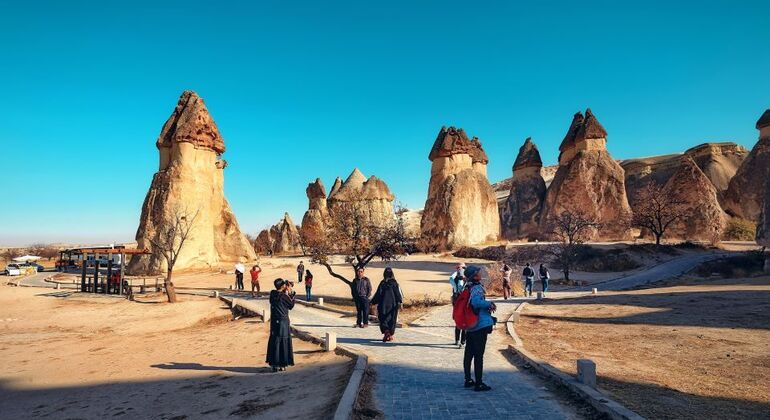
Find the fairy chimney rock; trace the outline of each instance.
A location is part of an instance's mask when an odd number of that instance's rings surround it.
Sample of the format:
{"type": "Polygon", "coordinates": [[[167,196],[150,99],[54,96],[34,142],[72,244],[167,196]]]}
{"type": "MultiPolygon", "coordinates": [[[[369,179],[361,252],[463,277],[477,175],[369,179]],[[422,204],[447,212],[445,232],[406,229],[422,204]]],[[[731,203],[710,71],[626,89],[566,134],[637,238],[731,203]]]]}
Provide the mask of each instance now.
{"type": "MultiPolygon", "coordinates": [[[[185,90],[180,97],[175,109],[164,125],[156,142],[160,158],[159,171],[155,174],[143,204],[136,240],[139,248],[153,249],[153,242],[158,242],[163,229],[173,223],[177,215],[195,215],[190,233],[178,256],[174,269],[207,268],[222,262],[248,261],[256,258],[253,247],[242,233],[223,192],[223,176],[226,163],[218,158],[225,150],[224,142],[214,121],[201,98],[194,92],[185,90]]],[[[133,257],[128,266],[129,271],[135,273],[156,273],[166,269],[166,262],[161,256],[154,254],[133,257]]]]}
{"type": "Polygon", "coordinates": [[[580,214],[596,219],[602,225],[601,229],[592,232],[590,239],[625,240],[630,238],[630,232],[623,222],[629,218],[631,214],[624,182],[624,170],[610,155],[606,148],[607,132],[589,108],[584,115],[579,112],[574,115],[566,136],[560,146],[559,166],[552,182],[548,188],[540,220],[541,232],[549,232],[549,221],[565,212],[580,214]]]}
{"type": "Polygon", "coordinates": [[[300,235],[297,226],[295,225],[288,212],[284,214],[284,216],[271,230],[274,241],[273,253],[278,254],[289,254],[301,252],[302,248],[300,235]]]}
{"type": "Polygon", "coordinates": [[[395,219],[393,207],[394,196],[384,181],[374,176],[368,178],[356,167],[343,183],[338,177],[328,200],[329,215],[333,215],[336,210],[346,206],[354,206],[363,210],[371,222],[377,225],[385,225],[395,219]]]}
{"type": "Polygon", "coordinates": [[[546,192],[546,186],[545,181],[541,173],[542,161],[539,151],[531,138],[527,138],[520,149],[512,169],[513,176],[509,195],[501,210],[501,225],[503,238],[512,240],[539,237],[539,221],[546,192]]]}
{"type": "Polygon", "coordinates": [[[723,202],[724,208],[729,214],[758,223],[761,215],[764,202],[764,194],[768,186],[767,180],[770,175],[770,108],[762,114],[755,126],[759,131],[759,139],[730,181],[723,202]]]}
{"type": "Polygon", "coordinates": [[[494,191],[489,183],[486,173],[488,158],[478,138],[470,140],[462,128],[442,127],[437,136],[428,158],[432,163],[428,196],[421,221],[422,240],[438,248],[444,249],[496,240],[500,232],[499,212],[494,191]]]}
{"type": "Polygon", "coordinates": [[[327,197],[325,188],[319,177],[312,183],[310,183],[306,189],[306,193],[309,202],[308,209],[304,214],[300,231],[303,238],[310,242],[317,238],[320,238],[324,231],[329,216],[327,204],[327,197]]]}
{"type": "Polygon", "coordinates": [[[691,240],[712,240],[720,237],[726,222],[726,215],[723,211],[718,201],[716,189],[708,178],[689,155],[683,155],[678,169],[665,185],[666,193],[683,201],[683,205],[687,213],[687,217],[678,220],[669,227],[669,236],[691,240]]]}

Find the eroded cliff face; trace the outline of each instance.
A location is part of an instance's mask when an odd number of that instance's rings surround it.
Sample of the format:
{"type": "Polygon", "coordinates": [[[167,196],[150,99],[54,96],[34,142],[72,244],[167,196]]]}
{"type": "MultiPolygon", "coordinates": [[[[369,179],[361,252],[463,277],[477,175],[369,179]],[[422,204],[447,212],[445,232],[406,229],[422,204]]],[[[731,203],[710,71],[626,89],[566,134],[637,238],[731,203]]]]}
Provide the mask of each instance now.
{"type": "Polygon", "coordinates": [[[546,193],[546,184],[541,172],[543,166],[540,154],[536,146],[529,137],[520,149],[512,170],[513,174],[508,195],[501,212],[501,221],[502,235],[505,239],[514,240],[540,237],[539,225],[540,217],[546,193]]]}
{"type": "Polygon", "coordinates": [[[759,222],[764,200],[763,196],[768,184],[767,180],[770,175],[770,109],[765,111],[757,122],[756,127],[760,132],[759,139],[730,182],[723,201],[724,208],[729,214],[755,222],[759,222]]]}
{"type": "Polygon", "coordinates": [[[461,246],[478,244],[499,239],[500,223],[495,193],[486,176],[486,166],[488,159],[479,140],[469,140],[463,129],[442,127],[433,146],[429,158],[432,162],[428,196],[421,219],[421,235],[423,242],[439,249],[449,249],[461,246]]]}
{"type": "Polygon", "coordinates": [[[285,213],[283,218],[275,225],[270,230],[270,234],[273,240],[273,253],[278,255],[287,254],[296,254],[302,252],[300,233],[298,228],[294,223],[289,214],[285,213]]]}
{"type": "Polygon", "coordinates": [[[686,210],[687,217],[678,220],[672,224],[667,232],[668,237],[692,240],[713,241],[720,238],[725,226],[727,218],[718,201],[716,188],[709,179],[690,156],[684,155],[680,160],[680,166],[664,187],[667,193],[683,201],[683,205],[686,210]]]}
{"type": "Polygon", "coordinates": [[[581,213],[594,218],[602,224],[602,228],[589,235],[591,240],[626,240],[630,238],[630,231],[622,222],[630,217],[631,211],[626,194],[623,169],[610,155],[606,149],[606,132],[589,108],[584,116],[580,113],[576,113],[560,148],[559,167],[552,182],[548,188],[542,214],[540,218],[540,231],[544,233],[550,232],[549,222],[564,212],[581,213]]]}
{"type": "MultiPolygon", "coordinates": [[[[156,144],[160,158],[159,171],[155,174],[144,202],[136,237],[138,247],[152,249],[152,239],[157,242],[162,226],[173,223],[178,213],[194,219],[190,233],[177,259],[174,269],[208,268],[221,262],[250,261],[256,258],[253,248],[241,231],[223,191],[223,173],[227,162],[218,159],[225,149],[221,136],[202,99],[192,91],[185,91],[181,96],[173,113],[164,125],[156,144]]],[[[132,273],[154,273],[164,271],[166,267],[165,259],[157,255],[133,256],[127,269],[132,273]]]]}
{"type": "Polygon", "coordinates": [[[317,178],[313,183],[308,184],[306,191],[309,203],[308,209],[305,213],[302,221],[301,230],[301,235],[310,241],[319,239],[323,234],[329,218],[327,203],[327,197],[325,188],[321,180],[317,178]]]}

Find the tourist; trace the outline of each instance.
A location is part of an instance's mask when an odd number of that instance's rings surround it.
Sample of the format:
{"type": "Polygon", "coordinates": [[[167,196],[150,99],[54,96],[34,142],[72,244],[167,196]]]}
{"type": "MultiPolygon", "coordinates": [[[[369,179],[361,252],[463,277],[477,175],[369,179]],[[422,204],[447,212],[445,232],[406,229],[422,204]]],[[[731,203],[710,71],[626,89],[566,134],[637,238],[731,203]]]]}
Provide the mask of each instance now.
{"type": "Polygon", "coordinates": [[[245,271],[245,267],[242,263],[238,262],[239,263],[236,263],[234,268],[235,270],[236,283],[235,288],[237,290],[242,290],[244,289],[243,280],[243,276],[245,271]]]}
{"type": "MultiPolygon", "coordinates": [[[[456,266],[456,271],[451,275],[449,280],[452,287],[452,294],[451,301],[453,306],[459,294],[463,291],[465,284],[465,278],[464,273],[465,267],[465,263],[461,263],[456,266]]],[[[466,339],[466,332],[455,326],[454,337],[455,335],[455,340],[454,345],[461,349],[465,345],[466,339]]]]}
{"type": "Polygon", "coordinates": [[[371,301],[372,305],[378,305],[377,312],[381,331],[383,334],[383,342],[392,341],[396,330],[399,307],[402,303],[402,297],[400,288],[396,280],[392,269],[388,267],[384,270],[383,279],[380,283],[371,301]]]}
{"type": "Polygon", "coordinates": [[[305,279],[306,301],[310,303],[312,296],[311,292],[313,281],[313,274],[308,270],[310,269],[306,270],[305,279]]]}
{"type": "Polygon", "coordinates": [[[531,296],[532,294],[533,285],[535,273],[533,269],[531,268],[530,263],[526,263],[526,265],[522,273],[524,278],[525,284],[525,296],[531,296]]]}
{"type": "Polygon", "coordinates": [[[474,391],[488,391],[492,388],[483,383],[483,360],[488,334],[490,334],[496,321],[490,314],[496,310],[496,305],[485,298],[485,290],[481,282],[481,268],[476,266],[470,266],[465,269],[467,282],[466,286],[470,293],[470,304],[473,311],[478,313],[478,320],[475,326],[467,330],[467,344],[465,350],[463,363],[465,378],[465,388],[474,387],[474,391]],[[471,362],[473,362],[475,380],[471,378],[471,362]]]}
{"type": "Polygon", "coordinates": [[[510,284],[512,271],[511,267],[506,264],[504,264],[501,270],[502,274],[502,284],[504,299],[507,300],[512,295],[511,282],[510,284]]]}
{"type": "Polygon", "coordinates": [[[270,305],[270,333],[268,344],[266,361],[272,368],[274,372],[279,371],[285,371],[287,366],[294,366],[290,326],[289,312],[294,306],[294,300],[296,293],[292,290],[291,283],[283,279],[279,278],[274,281],[275,290],[271,291],[269,299],[270,305]]]}
{"type": "Polygon", "coordinates": [[[303,275],[305,271],[305,267],[303,261],[300,261],[300,262],[296,269],[297,273],[298,282],[301,283],[303,280],[303,275]]]}
{"type": "Polygon", "coordinates": [[[356,276],[351,285],[351,288],[354,295],[354,301],[356,306],[357,320],[356,327],[363,328],[367,328],[369,323],[369,308],[370,304],[369,299],[371,295],[371,283],[369,279],[364,276],[365,268],[358,268],[356,271],[356,276]]]}
{"type": "Polygon", "coordinates": [[[546,292],[548,292],[550,275],[549,271],[545,265],[544,264],[540,264],[539,270],[540,278],[542,285],[543,296],[545,296],[546,292]]]}
{"type": "Polygon", "coordinates": [[[260,289],[259,276],[262,270],[258,265],[254,265],[250,271],[251,281],[251,289],[252,297],[259,297],[260,293],[260,289]]]}

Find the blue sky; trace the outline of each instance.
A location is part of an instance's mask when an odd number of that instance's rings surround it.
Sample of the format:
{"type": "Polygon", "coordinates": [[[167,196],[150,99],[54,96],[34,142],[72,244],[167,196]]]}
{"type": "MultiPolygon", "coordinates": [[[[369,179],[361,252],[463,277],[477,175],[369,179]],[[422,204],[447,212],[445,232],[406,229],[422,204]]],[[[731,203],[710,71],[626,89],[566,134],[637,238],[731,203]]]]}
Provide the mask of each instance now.
{"type": "Polygon", "coordinates": [[[532,135],[548,165],[557,161],[557,148],[575,112],[590,106],[609,133],[608,148],[617,159],[681,151],[702,142],[732,140],[751,148],[756,140],[755,120],[770,105],[769,2],[639,2],[452,2],[198,2],[189,0],[161,2],[4,2],[0,23],[0,139],[4,151],[0,186],[5,192],[0,211],[0,245],[66,241],[104,242],[133,240],[143,200],[158,162],[154,142],[183,89],[194,89],[204,98],[226,141],[225,191],[244,232],[256,232],[288,211],[298,223],[307,205],[304,189],[309,182],[320,176],[329,189],[335,176],[346,176],[355,167],[384,179],[401,201],[410,207],[423,207],[430,171],[427,155],[441,125],[455,125],[480,138],[490,158],[489,174],[492,181],[507,177],[523,139],[532,135]]]}

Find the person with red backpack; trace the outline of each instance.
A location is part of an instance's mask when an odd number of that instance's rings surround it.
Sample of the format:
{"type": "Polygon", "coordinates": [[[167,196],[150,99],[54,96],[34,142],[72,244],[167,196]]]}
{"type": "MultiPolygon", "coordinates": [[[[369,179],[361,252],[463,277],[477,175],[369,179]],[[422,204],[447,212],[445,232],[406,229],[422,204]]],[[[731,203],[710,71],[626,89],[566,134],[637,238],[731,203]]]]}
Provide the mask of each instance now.
{"type": "Polygon", "coordinates": [[[496,305],[485,298],[485,290],[481,282],[481,268],[476,266],[468,266],[465,270],[467,284],[456,300],[453,311],[453,315],[457,327],[466,330],[466,344],[463,363],[465,378],[464,386],[467,388],[474,387],[474,391],[488,391],[492,388],[483,383],[483,358],[486,347],[487,337],[496,321],[490,314],[496,310],[496,305]],[[473,361],[475,381],[471,377],[471,363],[473,361]]]}

